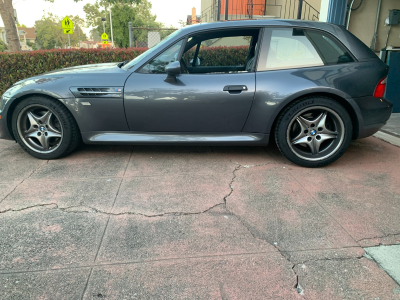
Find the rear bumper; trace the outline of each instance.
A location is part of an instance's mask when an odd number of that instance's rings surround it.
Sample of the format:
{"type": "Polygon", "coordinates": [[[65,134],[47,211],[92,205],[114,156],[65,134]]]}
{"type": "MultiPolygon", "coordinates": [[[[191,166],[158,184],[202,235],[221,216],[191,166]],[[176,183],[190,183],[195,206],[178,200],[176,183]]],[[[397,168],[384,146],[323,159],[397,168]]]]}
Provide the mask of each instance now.
{"type": "Polygon", "coordinates": [[[380,128],[384,126],[392,113],[393,105],[391,102],[384,98],[375,98],[371,96],[354,99],[360,110],[361,116],[360,116],[358,132],[357,138],[364,138],[372,135],[377,132],[380,128]]]}

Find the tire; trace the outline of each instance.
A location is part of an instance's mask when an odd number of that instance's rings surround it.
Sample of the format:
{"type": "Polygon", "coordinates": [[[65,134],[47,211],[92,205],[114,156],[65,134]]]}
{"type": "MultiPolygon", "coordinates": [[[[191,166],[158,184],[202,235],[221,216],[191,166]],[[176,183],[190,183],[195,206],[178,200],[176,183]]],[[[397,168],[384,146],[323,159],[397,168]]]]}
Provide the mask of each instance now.
{"type": "Polygon", "coordinates": [[[12,115],[12,130],[15,138],[19,145],[29,154],[37,158],[47,160],[55,159],[63,157],[74,151],[81,141],[80,132],[75,120],[72,115],[64,105],[53,99],[43,96],[32,96],[21,101],[15,108],[12,115]]]}
{"type": "Polygon", "coordinates": [[[275,140],[278,147],[282,154],[292,162],[301,166],[313,168],[316,167],[322,167],[331,164],[342,156],[348,147],[352,139],[353,129],[351,118],[345,108],[336,101],[330,98],[321,96],[317,96],[299,99],[287,107],[279,117],[275,129],[275,140]]]}

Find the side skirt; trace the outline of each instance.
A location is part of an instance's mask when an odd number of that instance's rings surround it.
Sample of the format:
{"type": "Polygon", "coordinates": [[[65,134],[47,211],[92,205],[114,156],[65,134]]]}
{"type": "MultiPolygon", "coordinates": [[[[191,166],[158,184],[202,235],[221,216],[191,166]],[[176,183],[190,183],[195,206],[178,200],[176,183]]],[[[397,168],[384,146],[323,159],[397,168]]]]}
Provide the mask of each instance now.
{"type": "Polygon", "coordinates": [[[267,145],[269,141],[269,134],[253,133],[206,133],[168,132],[170,133],[158,132],[82,132],[83,142],[87,144],[94,144],[145,145],[155,144],[166,145],[258,145],[267,145]]]}

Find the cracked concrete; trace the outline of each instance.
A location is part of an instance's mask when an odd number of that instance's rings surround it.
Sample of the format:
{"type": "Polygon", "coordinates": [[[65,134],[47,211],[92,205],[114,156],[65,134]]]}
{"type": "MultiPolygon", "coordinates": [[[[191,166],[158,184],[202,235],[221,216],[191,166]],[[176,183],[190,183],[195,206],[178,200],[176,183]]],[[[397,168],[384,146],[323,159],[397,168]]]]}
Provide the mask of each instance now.
{"type": "Polygon", "coordinates": [[[100,147],[86,146],[67,158],[46,162],[30,158],[13,145],[0,146],[5,156],[0,158],[0,255],[0,298],[113,299],[129,298],[270,299],[356,299],[362,298],[399,299],[400,287],[376,262],[366,258],[363,247],[382,244],[393,245],[400,243],[398,216],[400,212],[397,203],[400,196],[398,171],[394,166],[400,162],[400,149],[373,138],[354,142],[341,160],[323,169],[306,169],[295,166],[282,157],[275,147],[130,147],[114,146],[100,147]],[[75,290],[56,284],[66,276],[75,290]],[[51,288],[44,288],[43,283],[50,273],[54,275],[50,281],[51,288]],[[36,286],[30,290],[23,286],[36,286]]]}

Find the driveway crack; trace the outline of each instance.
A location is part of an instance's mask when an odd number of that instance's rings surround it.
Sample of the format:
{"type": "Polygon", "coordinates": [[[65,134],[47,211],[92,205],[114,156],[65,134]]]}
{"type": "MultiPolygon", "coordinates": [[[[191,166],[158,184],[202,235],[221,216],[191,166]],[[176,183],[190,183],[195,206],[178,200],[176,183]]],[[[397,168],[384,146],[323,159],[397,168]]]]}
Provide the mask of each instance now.
{"type": "Polygon", "coordinates": [[[356,241],[359,242],[369,240],[384,238],[393,236],[400,235],[400,231],[399,233],[389,234],[385,234],[387,235],[373,237],[369,238],[364,238],[356,241]]]}
{"type": "MultiPolygon", "coordinates": [[[[28,179],[38,170],[43,166],[41,165],[40,165],[34,169],[30,174],[15,186],[7,195],[3,197],[4,198],[0,200],[0,204],[1,203],[11,195],[21,184],[23,184],[24,181],[28,179]]],[[[46,164],[49,162],[48,160],[46,164]]],[[[0,213],[2,213],[1,210],[0,213]]]]}
{"type": "Polygon", "coordinates": [[[231,180],[229,184],[230,192],[223,198],[224,202],[225,203],[222,203],[226,205],[227,201],[227,198],[231,196],[233,192],[234,188],[233,184],[237,176],[236,173],[242,166],[239,163],[233,171],[232,174],[233,175],[231,180]]]}
{"type": "Polygon", "coordinates": [[[275,243],[268,242],[267,240],[254,234],[248,225],[238,216],[227,208],[227,199],[232,195],[234,188],[233,184],[237,176],[236,172],[242,168],[248,168],[264,166],[266,164],[254,165],[242,165],[236,162],[231,162],[237,165],[233,172],[233,176],[231,181],[229,185],[231,190],[229,194],[224,197],[224,206],[227,211],[238,220],[254,239],[257,239],[274,247],[284,259],[286,259],[292,266],[292,271],[295,276],[295,283],[294,287],[298,293],[302,296],[304,296],[303,288],[299,284],[299,277],[297,273],[296,273],[294,269],[296,265],[292,263],[287,255],[280,249],[279,249],[275,243]]]}
{"type": "Polygon", "coordinates": [[[202,211],[198,212],[168,212],[157,214],[147,214],[135,212],[126,212],[116,213],[110,212],[96,208],[95,207],[78,205],[72,206],[62,207],[55,203],[45,203],[41,204],[37,204],[17,209],[10,208],[5,210],[0,211],[0,214],[4,213],[13,212],[18,212],[32,209],[41,207],[45,207],[51,209],[59,210],[66,213],[96,213],[111,216],[134,215],[146,217],[151,218],[155,217],[172,216],[196,215],[205,213],[219,206],[224,205],[224,203],[218,203],[202,211]]]}

